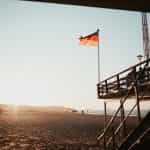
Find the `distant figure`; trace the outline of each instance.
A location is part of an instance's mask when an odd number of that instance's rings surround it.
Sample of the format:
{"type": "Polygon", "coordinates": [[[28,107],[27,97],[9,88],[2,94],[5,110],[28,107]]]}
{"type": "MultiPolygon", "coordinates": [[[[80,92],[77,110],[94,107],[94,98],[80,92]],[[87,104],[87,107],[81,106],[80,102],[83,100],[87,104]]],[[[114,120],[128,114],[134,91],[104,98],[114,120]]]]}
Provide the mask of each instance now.
{"type": "Polygon", "coordinates": [[[88,111],[87,109],[87,113],[88,115],[88,111]]]}
{"type": "Polygon", "coordinates": [[[133,67],[132,71],[127,74],[126,83],[127,83],[127,87],[129,87],[131,84],[132,83],[136,80],[136,72],[134,68],[133,67]]]}
{"type": "Polygon", "coordinates": [[[72,113],[77,113],[79,111],[75,110],[72,110],[72,113]]]}
{"type": "Polygon", "coordinates": [[[81,113],[83,116],[85,114],[84,110],[82,110],[81,113]]]}
{"type": "Polygon", "coordinates": [[[145,78],[146,82],[147,81],[150,79],[149,74],[150,76],[149,72],[149,68],[148,64],[150,63],[147,62],[144,66],[145,78]]]}
{"type": "Polygon", "coordinates": [[[145,80],[145,68],[140,67],[139,69],[138,76],[138,81],[140,84],[144,82],[145,80]]]}

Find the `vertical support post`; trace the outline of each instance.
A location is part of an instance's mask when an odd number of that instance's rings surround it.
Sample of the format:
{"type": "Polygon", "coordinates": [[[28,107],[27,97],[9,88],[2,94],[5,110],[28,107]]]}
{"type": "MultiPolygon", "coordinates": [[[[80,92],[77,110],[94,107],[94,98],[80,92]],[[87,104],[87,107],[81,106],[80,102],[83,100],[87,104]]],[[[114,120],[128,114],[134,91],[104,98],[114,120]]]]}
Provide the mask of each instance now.
{"type": "Polygon", "coordinates": [[[127,133],[126,135],[126,123],[124,122],[123,121],[125,117],[124,105],[123,104],[122,100],[120,100],[120,104],[121,108],[120,106],[121,110],[120,108],[121,114],[121,122],[123,122],[123,126],[122,135],[124,137],[126,137],[127,133]]]}
{"type": "Polygon", "coordinates": [[[106,79],[105,82],[106,94],[108,94],[108,84],[106,79]]]}
{"type": "Polygon", "coordinates": [[[117,76],[117,87],[119,93],[120,91],[120,84],[119,73],[117,76]]]}
{"type": "Polygon", "coordinates": [[[150,75],[149,70],[146,70],[146,78],[148,82],[150,79],[150,75]]]}
{"type": "Polygon", "coordinates": [[[138,88],[138,81],[136,80],[138,80],[137,76],[138,78],[136,71],[136,66],[134,69],[134,90],[136,98],[137,108],[137,112],[138,120],[140,123],[141,120],[141,118],[140,105],[139,93],[138,88]]]}
{"type": "Polygon", "coordinates": [[[104,102],[104,107],[105,119],[105,127],[106,129],[107,121],[107,104],[108,103],[104,102]]]}
{"type": "Polygon", "coordinates": [[[99,82],[97,85],[97,96],[98,100],[101,94],[101,87],[99,86],[101,86],[99,82]]]}
{"type": "Polygon", "coordinates": [[[137,107],[137,111],[138,121],[140,122],[141,121],[141,117],[140,104],[139,93],[138,88],[136,83],[134,88],[135,92],[136,98],[137,107]]]}
{"type": "Polygon", "coordinates": [[[147,80],[145,81],[149,81],[150,79],[150,74],[148,69],[149,63],[148,59],[145,65],[146,78],[147,80]]]}
{"type": "Polygon", "coordinates": [[[115,135],[114,130],[114,126],[112,126],[112,150],[116,150],[115,135]]]}
{"type": "Polygon", "coordinates": [[[104,95],[104,87],[102,83],[100,88],[101,90],[101,95],[104,95]]]}
{"type": "Polygon", "coordinates": [[[105,134],[107,123],[107,109],[106,102],[104,102],[104,115],[105,113],[104,120],[104,150],[106,150],[106,132],[105,134]]]}

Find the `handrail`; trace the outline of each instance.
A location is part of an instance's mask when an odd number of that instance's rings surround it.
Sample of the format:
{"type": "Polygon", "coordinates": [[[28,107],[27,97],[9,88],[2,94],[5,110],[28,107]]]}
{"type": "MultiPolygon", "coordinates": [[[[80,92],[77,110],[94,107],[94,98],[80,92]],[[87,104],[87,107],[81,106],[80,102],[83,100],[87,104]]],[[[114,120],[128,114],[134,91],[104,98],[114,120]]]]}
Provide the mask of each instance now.
{"type": "Polygon", "coordinates": [[[107,98],[112,97],[112,98],[118,95],[119,97],[120,95],[121,94],[123,96],[125,91],[127,91],[129,87],[129,85],[133,80],[134,77],[136,79],[141,73],[142,77],[141,80],[139,77],[139,82],[143,82],[144,83],[146,81],[150,81],[150,66],[148,66],[148,61],[150,61],[150,59],[148,59],[129,68],[111,77],[106,79],[107,80],[101,81],[101,82],[97,84],[97,88],[98,98],[107,98]],[[131,70],[132,68],[132,71],[125,74],[119,74],[122,73],[123,73],[128,70],[131,70]],[[144,66],[144,68],[142,70],[140,69],[141,65],[142,63],[144,66]],[[140,68],[135,68],[138,67],[140,68]],[[119,92],[123,92],[121,93],[119,92]],[[147,64],[144,64],[145,63],[147,64]]]}
{"type": "MultiPolygon", "coordinates": [[[[110,77],[109,77],[104,80],[100,82],[100,84],[107,80],[109,80],[117,76],[118,75],[123,74],[123,73],[128,71],[131,70],[131,69],[141,65],[150,61],[150,57],[149,59],[143,61],[132,66],[127,69],[124,70],[110,77]]],[[[98,84],[99,84],[99,83],[98,82],[98,84]]]]}

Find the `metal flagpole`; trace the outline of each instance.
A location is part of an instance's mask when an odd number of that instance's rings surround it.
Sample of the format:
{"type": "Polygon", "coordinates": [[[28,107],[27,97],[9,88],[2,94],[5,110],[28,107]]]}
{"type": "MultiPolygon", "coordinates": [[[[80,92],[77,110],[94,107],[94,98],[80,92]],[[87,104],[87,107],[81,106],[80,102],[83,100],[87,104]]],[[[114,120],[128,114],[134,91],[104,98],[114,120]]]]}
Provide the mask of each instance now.
{"type": "Polygon", "coordinates": [[[100,82],[100,58],[99,45],[99,29],[97,29],[98,39],[98,82],[100,82]]]}

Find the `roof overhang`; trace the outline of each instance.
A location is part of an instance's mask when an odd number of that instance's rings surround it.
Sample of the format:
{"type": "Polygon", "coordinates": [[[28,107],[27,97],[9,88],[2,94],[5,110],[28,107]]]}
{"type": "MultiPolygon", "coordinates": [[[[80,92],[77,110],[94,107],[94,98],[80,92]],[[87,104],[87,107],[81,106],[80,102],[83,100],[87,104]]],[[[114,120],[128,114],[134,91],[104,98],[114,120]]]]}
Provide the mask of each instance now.
{"type": "Polygon", "coordinates": [[[76,5],[84,6],[95,7],[106,8],[115,9],[128,10],[135,11],[150,12],[150,0],[24,0],[26,1],[30,1],[45,2],[61,4],[76,5]]]}

